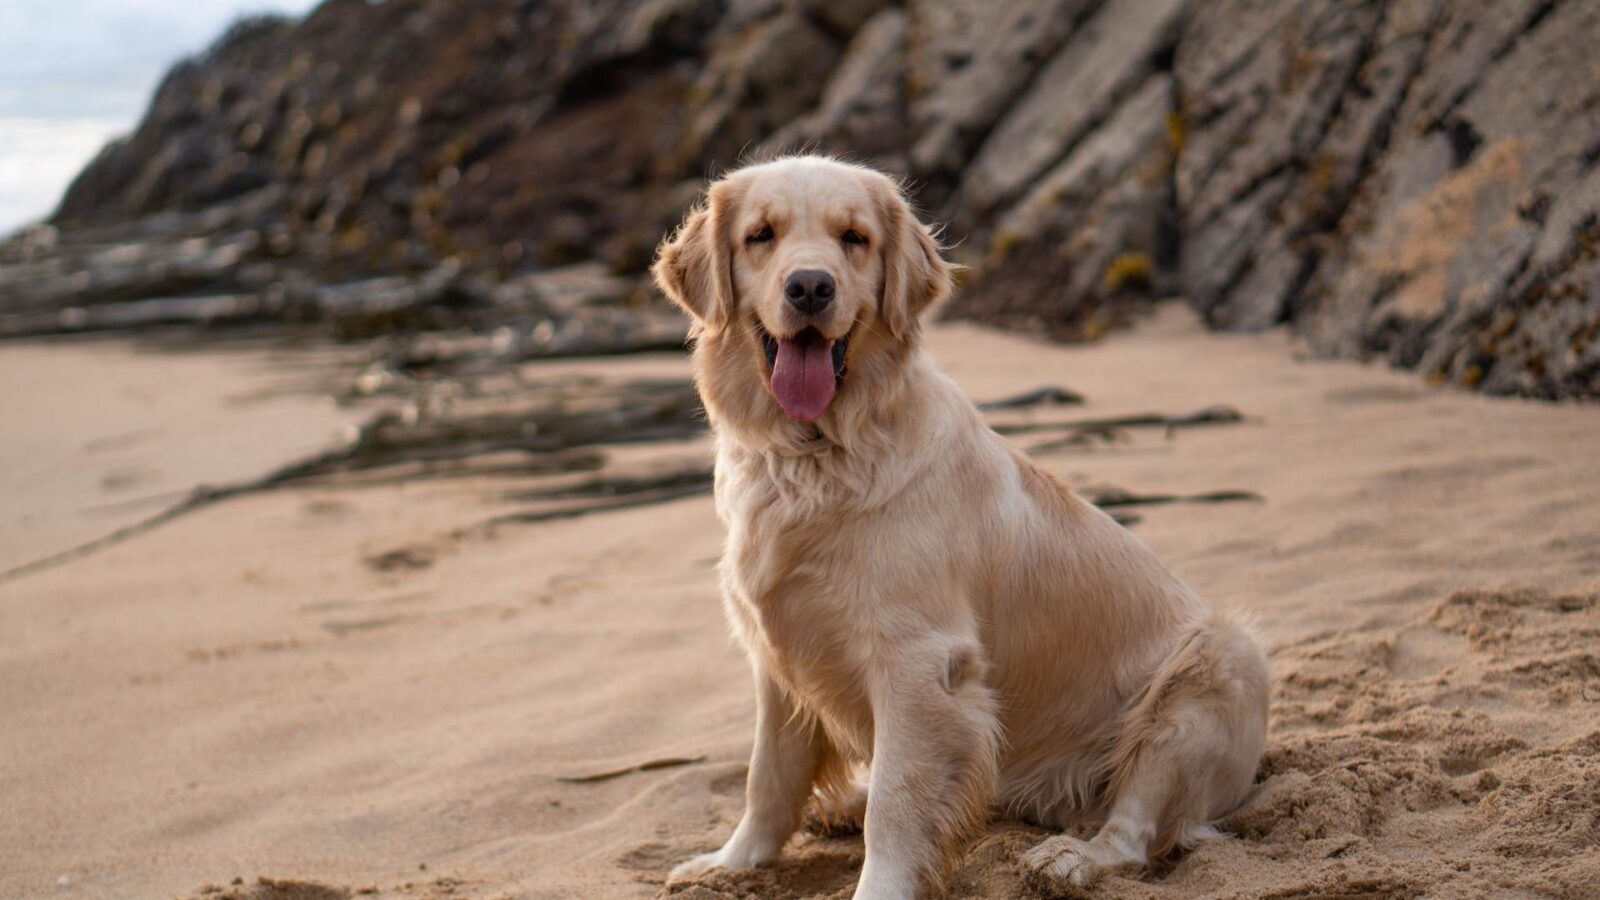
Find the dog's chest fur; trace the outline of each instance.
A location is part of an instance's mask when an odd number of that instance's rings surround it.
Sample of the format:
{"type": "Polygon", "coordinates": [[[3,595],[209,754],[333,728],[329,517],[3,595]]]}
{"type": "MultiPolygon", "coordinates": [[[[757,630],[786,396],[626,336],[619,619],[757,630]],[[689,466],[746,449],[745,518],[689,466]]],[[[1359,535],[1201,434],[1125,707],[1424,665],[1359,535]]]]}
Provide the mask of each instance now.
{"type": "Polygon", "coordinates": [[[825,457],[776,459],[740,453],[719,453],[717,470],[717,504],[728,533],[721,571],[728,615],[741,642],[767,673],[809,712],[821,719],[836,743],[862,758],[870,754],[871,714],[866,689],[867,648],[861,638],[871,627],[873,586],[860,579],[842,579],[838,573],[863,572],[862,497],[837,468],[842,461],[825,457]]]}

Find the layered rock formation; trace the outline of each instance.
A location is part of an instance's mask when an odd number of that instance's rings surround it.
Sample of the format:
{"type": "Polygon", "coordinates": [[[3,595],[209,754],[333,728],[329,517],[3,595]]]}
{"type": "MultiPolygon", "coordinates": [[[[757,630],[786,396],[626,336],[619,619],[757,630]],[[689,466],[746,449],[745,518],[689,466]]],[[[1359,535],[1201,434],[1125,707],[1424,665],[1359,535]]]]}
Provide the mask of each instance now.
{"type": "Polygon", "coordinates": [[[950,313],[1067,338],[1093,337],[1147,297],[1185,295],[1219,328],[1258,329],[1289,321],[1316,353],[1384,359],[1469,386],[1548,397],[1600,395],[1600,53],[1600,7],[1578,0],[1015,0],[863,0],[481,0],[329,0],[303,21],[251,20],[169,75],[135,135],[108,148],[74,183],[48,231],[25,235],[0,249],[0,318],[156,296],[271,295],[297,285],[460,272],[453,284],[479,284],[590,258],[635,275],[710,172],[768,153],[808,147],[860,157],[906,177],[970,270],[950,313]],[[101,268],[85,285],[74,260],[104,252],[109,233],[124,243],[185,245],[202,259],[144,283],[101,268]]]}
{"type": "Polygon", "coordinates": [[[1536,0],[1404,0],[1358,4],[1321,0],[1267,6],[1242,1],[1208,4],[1181,37],[1175,64],[1189,136],[1177,170],[1183,248],[1179,285],[1218,326],[1250,329],[1291,320],[1319,353],[1349,356],[1376,354],[1428,374],[1491,390],[1551,397],[1600,393],[1600,274],[1595,261],[1600,178],[1600,5],[1536,0]]]}

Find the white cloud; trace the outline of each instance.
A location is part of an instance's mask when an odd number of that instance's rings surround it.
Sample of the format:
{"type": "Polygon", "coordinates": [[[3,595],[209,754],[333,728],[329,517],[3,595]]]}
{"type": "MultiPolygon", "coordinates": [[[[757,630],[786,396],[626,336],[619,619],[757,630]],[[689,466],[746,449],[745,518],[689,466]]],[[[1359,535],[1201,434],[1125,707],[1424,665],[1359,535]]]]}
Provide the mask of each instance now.
{"type": "Polygon", "coordinates": [[[0,148],[0,235],[48,215],[71,180],[104,144],[124,129],[121,123],[107,120],[35,119],[0,117],[0,133],[5,136],[4,146],[0,148]]]}

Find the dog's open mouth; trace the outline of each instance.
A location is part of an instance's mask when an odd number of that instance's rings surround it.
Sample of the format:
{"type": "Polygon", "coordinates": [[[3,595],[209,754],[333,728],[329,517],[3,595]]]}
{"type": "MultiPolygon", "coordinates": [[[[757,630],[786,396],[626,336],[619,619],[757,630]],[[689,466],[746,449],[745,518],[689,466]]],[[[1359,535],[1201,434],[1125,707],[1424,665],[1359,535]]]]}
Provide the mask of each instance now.
{"type": "Polygon", "coordinates": [[[837,340],[829,340],[814,328],[808,328],[789,338],[776,338],[762,330],[761,339],[771,375],[770,383],[773,393],[788,417],[804,422],[814,422],[825,413],[845,376],[849,333],[837,340]]]}

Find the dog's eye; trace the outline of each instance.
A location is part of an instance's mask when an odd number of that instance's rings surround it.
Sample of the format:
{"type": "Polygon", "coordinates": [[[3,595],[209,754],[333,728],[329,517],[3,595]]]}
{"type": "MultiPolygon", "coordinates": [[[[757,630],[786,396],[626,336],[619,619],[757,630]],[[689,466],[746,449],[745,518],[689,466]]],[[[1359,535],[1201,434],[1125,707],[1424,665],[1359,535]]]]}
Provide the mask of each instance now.
{"type": "Polygon", "coordinates": [[[842,242],[847,245],[866,246],[868,242],[865,236],[853,229],[849,229],[841,237],[842,242]]]}
{"type": "Polygon", "coordinates": [[[765,225],[757,232],[748,236],[745,241],[747,245],[759,244],[771,242],[774,238],[774,232],[770,225],[765,225]]]}

